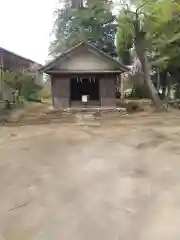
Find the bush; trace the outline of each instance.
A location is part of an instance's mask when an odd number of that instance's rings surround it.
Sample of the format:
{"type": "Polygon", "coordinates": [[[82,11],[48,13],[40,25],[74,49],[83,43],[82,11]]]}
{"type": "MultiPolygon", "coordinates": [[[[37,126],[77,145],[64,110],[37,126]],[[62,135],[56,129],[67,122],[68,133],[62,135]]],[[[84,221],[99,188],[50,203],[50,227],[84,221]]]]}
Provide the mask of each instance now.
{"type": "Polygon", "coordinates": [[[22,87],[20,91],[20,95],[24,97],[25,99],[29,101],[33,99],[34,100],[39,100],[40,98],[40,93],[39,95],[41,88],[42,90],[42,87],[36,84],[35,80],[32,76],[31,78],[27,78],[22,85],[22,87]]]}
{"type": "Polygon", "coordinates": [[[4,99],[15,104],[16,102],[17,104],[21,102],[20,98],[24,98],[23,99],[28,101],[30,100],[39,101],[40,103],[40,94],[39,94],[42,87],[36,83],[36,79],[35,76],[31,75],[28,73],[13,72],[6,70],[0,70],[3,71],[3,76],[4,86],[6,86],[6,89],[4,89],[4,93],[6,93],[11,89],[10,93],[8,98],[4,99]]]}
{"type": "Polygon", "coordinates": [[[142,85],[143,86],[139,86],[133,87],[131,94],[129,96],[130,98],[135,99],[141,99],[148,98],[149,100],[149,94],[147,89],[146,86],[142,85]]]}
{"type": "Polygon", "coordinates": [[[49,83],[48,81],[44,83],[44,87],[43,88],[40,92],[40,94],[43,99],[47,99],[51,98],[51,86],[50,81],[49,83]]]}

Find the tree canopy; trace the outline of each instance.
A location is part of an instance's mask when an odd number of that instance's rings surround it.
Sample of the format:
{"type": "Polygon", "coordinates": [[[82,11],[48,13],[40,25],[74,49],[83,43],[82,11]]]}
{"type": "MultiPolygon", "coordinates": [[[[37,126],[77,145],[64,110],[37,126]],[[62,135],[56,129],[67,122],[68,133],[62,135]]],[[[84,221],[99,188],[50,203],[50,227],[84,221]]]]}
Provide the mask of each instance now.
{"type": "Polygon", "coordinates": [[[121,1],[121,9],[117,18],[118,25],[118,29],[116,42],[117,52],[122,60],[124,61],[130,53],[130,48],[134,47],[142,66],[145,81],[150,91],[152,97],[157,106],[158,102],[158,98],[157,95],[152,87],[153,86],[150,74],[151,64],[161,69],[167,69],[170,64],[170,62],[175,60],[179,54],[179,44],[180,40],[179,27],[179,20],[180,6],[178,1],[160,0],[162,1],[146,0],[134,0],[130,1],[121,1]]]}
{"type": "Polygon", "coordinates": [[[53,32],[54,38],[50,46],[50,55],[56,55],[65,50],[73,46],[81,41],[90,41],[98,47],[111,55],[115,55],[116,53],[114,42],[115,42],[116,27],[115,22],[115,17],[112,13],[111,8],[111,2],[108,0],[102,0],[96,1],[92,0],[88,0],[84,6],[81,1],[74,2],[68,1],[64,2],[64,7],[55,11],[55,20],[53,32]],[[76,6],[75,8],[71,6],[76,6]]]}

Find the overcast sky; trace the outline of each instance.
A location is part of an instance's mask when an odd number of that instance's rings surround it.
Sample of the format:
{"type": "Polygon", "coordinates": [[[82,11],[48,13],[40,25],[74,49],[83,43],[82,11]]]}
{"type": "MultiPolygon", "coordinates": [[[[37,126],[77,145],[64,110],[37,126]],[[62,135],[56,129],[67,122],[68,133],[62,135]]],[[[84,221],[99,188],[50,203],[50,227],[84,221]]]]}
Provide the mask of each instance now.
{"type": "Polygon", "coordinates": [[[53,13],[55,9],[57,0],[0,0],[0,46],[28,58],[43,64],[47,58],[50,39],[50,34],[52,29],[53,21],[53,13]]]}

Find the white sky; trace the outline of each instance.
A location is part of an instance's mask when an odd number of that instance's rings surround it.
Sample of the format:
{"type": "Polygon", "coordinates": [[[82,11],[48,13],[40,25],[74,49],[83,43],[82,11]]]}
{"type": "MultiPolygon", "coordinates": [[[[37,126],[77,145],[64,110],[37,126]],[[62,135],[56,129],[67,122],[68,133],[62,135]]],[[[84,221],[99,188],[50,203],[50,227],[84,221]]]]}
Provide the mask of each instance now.
{"type": "Polygon", "coordinates": [[[50,43],[50,34],[52,29],[53,21],[53,13],[55,9],[57,0],[0,0],[0,47],[3,47],[18,54],[38,62],[42,64],[47,60],[49,43],[50,43]]]}

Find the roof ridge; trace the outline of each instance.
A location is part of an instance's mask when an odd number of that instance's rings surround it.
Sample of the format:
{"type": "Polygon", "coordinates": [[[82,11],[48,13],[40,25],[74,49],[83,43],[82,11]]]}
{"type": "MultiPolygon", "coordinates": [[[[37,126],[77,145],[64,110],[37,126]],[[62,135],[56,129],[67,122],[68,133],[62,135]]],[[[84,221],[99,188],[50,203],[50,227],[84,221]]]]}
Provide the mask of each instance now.
{"type": "Polygon", "coordinates": [[[65,56],[70,52],[84,44],[93,49],[107,58],[114,62],[120,66],[121,66],[121,67],[123,71],[127,71],[130,69],[123,64],[117,60],[115,59],[111,56],[107,54],[103,51],[98,48],[92,43],[88,41],[82,41],[72,47],[66,51],[60,54],[55,58],[48,63],[43,66],[43,67],[39,69],[39,71],[43,71],[49,67],[51,67],[53,64],[54,63],[60,58],[65,56]]]}

